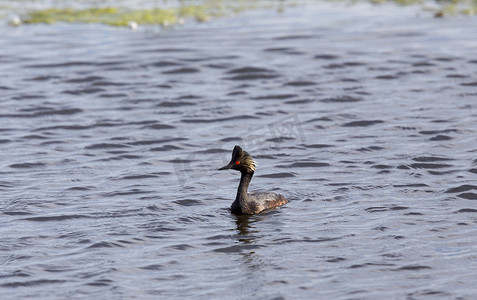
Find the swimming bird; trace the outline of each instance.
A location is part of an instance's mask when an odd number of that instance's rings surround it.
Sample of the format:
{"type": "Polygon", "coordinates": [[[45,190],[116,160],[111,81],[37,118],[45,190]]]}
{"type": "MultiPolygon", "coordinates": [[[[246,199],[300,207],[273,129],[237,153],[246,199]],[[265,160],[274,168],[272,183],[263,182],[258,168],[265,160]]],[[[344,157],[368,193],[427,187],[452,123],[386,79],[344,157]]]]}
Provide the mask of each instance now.
{"type": "Polygon", "coordinates": [[[248,193],[247,190],[253,175],[256,169],[256,163],[248,152],[244,151],[240,146],[236,145],[233,150],[232,154],[232,158],[229,164],[219,169],[220,170],[233,169],[241,172],[241,177],[235,200],[231,206],[231,212],[235,214],[246,214],[250,215],[259,213],[269,209],[278,207],[288,203],[288,200],[280,194],[265,192],[256,192],[248,193]]]}

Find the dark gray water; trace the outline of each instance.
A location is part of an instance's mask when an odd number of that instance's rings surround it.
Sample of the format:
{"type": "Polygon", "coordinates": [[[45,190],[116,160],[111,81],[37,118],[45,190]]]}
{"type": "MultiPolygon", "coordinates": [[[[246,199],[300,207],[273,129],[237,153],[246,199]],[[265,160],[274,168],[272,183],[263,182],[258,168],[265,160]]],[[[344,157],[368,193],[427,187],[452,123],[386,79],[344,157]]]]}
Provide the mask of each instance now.
{"type": "Polygon", "coordinates": [[[477,248],[477,59],[476,18],[459,17],[436,19],[412,9],[364,6],[344,7],[324,4],[287,10],[283,14],[259,11],[233,18],[157,32],[151,29],[132,31],[97,25],[70,25],[3,27],[0,39],[0,92],[1,201],[0,286],[2,299],[157,299],[386,299],[472,299],[476,296],[477,248]],[[217,171],[228,159],[235,143],[249,151],[259,163],[251,188],[279,192],[292,201],[282,208],[251,217],[237,217],[228,212],[240,177],[238,173],[217,171]]]}

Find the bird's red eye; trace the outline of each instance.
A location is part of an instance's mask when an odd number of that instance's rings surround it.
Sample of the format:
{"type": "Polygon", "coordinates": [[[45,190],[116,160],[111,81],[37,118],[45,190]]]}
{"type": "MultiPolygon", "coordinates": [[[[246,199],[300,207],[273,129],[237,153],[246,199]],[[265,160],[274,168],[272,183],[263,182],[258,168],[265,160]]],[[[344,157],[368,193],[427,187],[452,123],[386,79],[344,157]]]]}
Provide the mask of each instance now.
{"type": "Polygon", "coordinates": [[[239,165],[240,163],[240,161],[236,161],[236,165],[239,165]]]}

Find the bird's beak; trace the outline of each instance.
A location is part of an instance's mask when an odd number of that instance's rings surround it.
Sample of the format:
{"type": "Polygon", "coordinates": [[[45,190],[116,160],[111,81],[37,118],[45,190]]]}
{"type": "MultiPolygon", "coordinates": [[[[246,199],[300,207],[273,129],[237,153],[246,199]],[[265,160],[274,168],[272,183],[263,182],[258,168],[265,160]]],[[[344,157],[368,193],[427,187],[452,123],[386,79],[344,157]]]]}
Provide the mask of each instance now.
{"type": "Polygon", "coordinates": [[[230,169],[234,166],[232,165],[234,164],[230,163],[229,164],[217,170],[223,170],[230,169]]]}

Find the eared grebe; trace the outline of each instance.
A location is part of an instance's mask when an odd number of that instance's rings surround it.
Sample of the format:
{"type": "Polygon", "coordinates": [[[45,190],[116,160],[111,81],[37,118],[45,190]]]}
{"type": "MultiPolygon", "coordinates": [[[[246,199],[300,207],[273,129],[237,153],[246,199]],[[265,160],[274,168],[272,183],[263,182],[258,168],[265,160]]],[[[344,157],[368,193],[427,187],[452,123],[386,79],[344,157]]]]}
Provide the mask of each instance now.
{"type": "Polygon", "coordinates": [[[229,164],[219,169],[219,170],[232,169],[237,170],[241,172],[241,177],[235,201],[232,203],[231,210],[233,214],[255,214],[270,209],[281,206],[289,202],[288,200],[280,194],[259,192],[247,193],[247,190],[255,170],[256,163],[248,152],[242,150],[241,146],[235,146],[232,154],[232,158],[229,164]]]}

